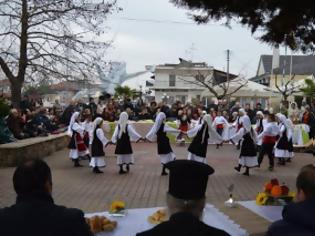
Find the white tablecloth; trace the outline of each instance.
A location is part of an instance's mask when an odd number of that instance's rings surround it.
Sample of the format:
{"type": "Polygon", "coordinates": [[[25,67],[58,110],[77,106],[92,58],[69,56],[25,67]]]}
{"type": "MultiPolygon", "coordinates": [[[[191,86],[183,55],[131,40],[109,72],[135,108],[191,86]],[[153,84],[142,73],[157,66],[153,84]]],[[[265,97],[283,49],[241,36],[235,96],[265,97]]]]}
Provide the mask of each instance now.
{"type": "MultiPolygon", "coordinates": [[[[132,209],[128,210],[126,216],[122,217],[113,217],[108,214],[108,212],[86,214],[85,217],[91,217],[94,215],[103,215],[113,220],[117,221],[118,224],[116,229],[113,232],[99,233],[98,236],[135,236],[137,232],[145,231],[155,226],[150,224],[147,220],[147,218],[159,209],[161,209],[164,207],[157,207],[159,208],[154,208],[132,209]]],[[[249,234],[245,230],[240,228],[240,226],[236,224],[225,215],[217,210],[213,205],[207,204],[204,211],[203,222],[214,227],[224,230],[233,236],[244,236],[249,234]]]]}
{"type": "Polygon", "coordinates": [[[307,143],[304,142],[308,142],[308,138],[305,140],[303,140],[303,136],[302,132],[305,131],[307,133],[309,133],[310,129],[308,125],[304,124],[296,124],[298,125],[294,125],[294,129],[293,138],[293,143],[294,145],[303,146],[307,143]]]}
{"type": "Polygon", "coordinates": [[[262,217],[270,222],[274,222],[282,219],[282,214],[283,206],[261,206],[257,205],[255,201],[240,201],[239,204],[250,210],[256,214],[262,217]]]}

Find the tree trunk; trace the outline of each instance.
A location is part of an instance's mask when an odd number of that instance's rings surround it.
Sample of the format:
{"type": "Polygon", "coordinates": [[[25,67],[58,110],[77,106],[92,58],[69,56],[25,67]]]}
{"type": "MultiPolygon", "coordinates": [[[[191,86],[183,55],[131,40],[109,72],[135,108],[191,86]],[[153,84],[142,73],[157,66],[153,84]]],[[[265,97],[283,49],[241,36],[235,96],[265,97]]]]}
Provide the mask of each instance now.
{"type": "Polygon", "coordinates": [[[19,109],[20,107],[21,97],[22,83],[18,83],[20,82],[16,83],[12,83],[10,84],[11,92],[11,98],[12,106],[15,108],[19,109]]]}

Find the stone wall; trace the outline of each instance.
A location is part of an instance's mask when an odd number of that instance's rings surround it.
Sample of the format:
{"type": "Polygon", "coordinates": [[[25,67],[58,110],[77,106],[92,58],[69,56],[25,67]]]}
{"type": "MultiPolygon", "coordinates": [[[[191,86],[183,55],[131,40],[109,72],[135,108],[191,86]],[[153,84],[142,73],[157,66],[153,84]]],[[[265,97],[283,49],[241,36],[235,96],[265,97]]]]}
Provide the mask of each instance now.
{"type": "Polygon", "coordinates": [[[47,136],[49,137],[40,137],[22,140],[12,143],[4,144],[0,145],[0,167],[13,167],[18,165],[22,161],[29,159],[41,159],[55,152],[64,148],[68,145],[69,139],[68,135],[64,134],[52,135],[47,136]]]}

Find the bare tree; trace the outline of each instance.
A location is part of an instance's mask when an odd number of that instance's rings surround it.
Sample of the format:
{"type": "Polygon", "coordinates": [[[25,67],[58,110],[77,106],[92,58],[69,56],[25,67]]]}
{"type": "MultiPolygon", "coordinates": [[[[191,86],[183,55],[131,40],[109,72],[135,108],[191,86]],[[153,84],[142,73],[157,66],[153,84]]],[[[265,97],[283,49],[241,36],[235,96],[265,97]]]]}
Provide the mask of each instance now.
{"type": "Polygon", "coordinates": [[[217,80],[214,75],[214,71],[205,71],[197,70],[193,72],[189,72],[186,76],[188,75],[188,77],[179,77],[179,79],[188,83],[207,89],[210,93],[211,94],[219,100],[225,99],[229,99],[232,95],[239,91],[240,89],[246,85],[248,81],[239,77],[240,76],[235,76],[230,79],[226,78],[226,80],[222,81],[217,80]]]}
{"type": "Polygon", "coordinates": [[[12,103],[14,107],[18,107],[21,99],[21,91],[23,84],[26,80],[33,80],[37,78],[70,79],[87,78],[94,75],[95,71],[93,64],[95,60],[100,61],[104,54],[104,50],[109,46],[110,42],[103,42],[99,39],[101,35],[105,33],[105,28],[104,23],[108,14],[112,13],[115,10],[119,10],[116,6],[116,0],[109,0],[105,2],[101,0],[0,0],[0,39],[1,43],[0,48],[0,66],[3,72],[10,82],[11,88],[12,103]]]}
{"type": "Polygon", "coordinates": [[[300,89],[301,85],[296,83],[295,78],[295,74],[290,77],[286,82],[282,81],[280,86],[278,83],[278,77],[276,73],[275,75],[275,86],[279,94],[280,93],[282,97],[282,102],[284,102],[287,106],[287,101],[288,97],[292,95],[301,91],[300,89]]]}

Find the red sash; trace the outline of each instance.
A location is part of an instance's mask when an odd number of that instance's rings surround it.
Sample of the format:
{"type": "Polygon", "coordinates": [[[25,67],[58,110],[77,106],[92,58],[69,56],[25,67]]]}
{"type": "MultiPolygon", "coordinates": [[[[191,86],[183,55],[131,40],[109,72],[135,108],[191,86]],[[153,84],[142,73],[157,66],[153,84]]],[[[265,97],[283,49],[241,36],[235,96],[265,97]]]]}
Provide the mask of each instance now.
{"type": "Polygon", "coordinates": [[[239,131],[243,126],[243,124],[237,124],[237,131],[239,131]]]}
{"type": "Polygon", "coordinates": [[[222,124],[217,124],[216,127],[218,129],[223,129],[224,127],[224,125],[222,124]]]}
{"type": "Polygon", "coordinates": [[[76,133],[75,140],[76,140],[76,144],[78,152],[83,152],[87,150],[87,148],[85,144],[83,139],[82,138],[80,134],[76,133]]]}
{"type": "Polygon", "coordinates": [[[263,139],[263,143],[268,144],[275,144],[278,138],[277,136],[264,136],[263,139]]]}

